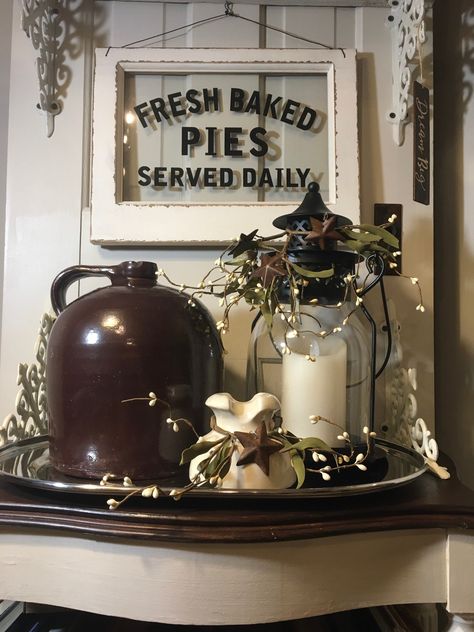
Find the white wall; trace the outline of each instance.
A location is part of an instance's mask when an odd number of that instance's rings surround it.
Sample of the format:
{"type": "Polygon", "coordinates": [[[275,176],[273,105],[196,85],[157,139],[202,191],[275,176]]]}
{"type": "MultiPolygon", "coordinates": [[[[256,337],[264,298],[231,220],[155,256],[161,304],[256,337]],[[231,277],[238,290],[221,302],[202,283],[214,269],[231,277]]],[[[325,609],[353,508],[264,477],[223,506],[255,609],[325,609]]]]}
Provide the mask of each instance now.
{"type": "Polygon", "coordinates": [[[437,369],[436,402],[439,436],[442,446],[455,461],[460,478],[473,488],[474,484],[474,295],[474,71],[472,63],[474,52],[474,6],[471,0],[461,0],[451,4],[441,2],[435,3],[435,72],[436,108],[435,130],[436,136],[435,206],[436,244],[436,356],[437,369]]]}
{"type": "MultiPolygon", "coordinates": [[[[3,266],[5,235],[5,218],[7,158],[8,136],[9,85],[10,79],[11,41],[12,19],[12,12],[13,0],[7,0],[4,2],[0,3],[0,166],[0,277],[0,298],[3,293],[3,266]]],[[[1,326],[2,308],[2,302],[0,299],[0,324],[1,326]]]]}
{"type": "MultiPolygon", "coordinates": [[[[6,253],[0,389],[1,415],[12,410],[16,387],[17,362],[31,359],[33,342],[41,313],[47,307],[50,282],[59,270],[80,261],[88,264],[114,262],[130,258],[155,260],[175,278],[191,283],[197,280],[216,257],[217,252],[208,250],[102,249],[89,243],[89,212],[81,209],[88,204],[88,134],[89,128],[92,49],[86,38],[79,55],[67,61],[72,70],[72,79],[52,138],[46,139],[44,121],[35,111],[37,85],[34,64],[35,53],[20,27],[20,3],[15,5],[12,35],[12,81],[10,95],[11,119],[10,123],[6,253]]],[[[268,7],[267,22],[298,34],[336,46],[357,47],[360,52],[359,71],[359,103],[361,179],[361,200],[364,220],[372,221],[373,202],[403,203],[405,213],[405,270],[419,277],[424,287],[427,312],[420,321],[414,309],[417,299],[410,283],[399,279],[389,279],[388,288],[398,301],[410,366],[418,365],[420,379],[420,407],[424,417],[433,424],[433,381],[431,208],[411,202],[411,126],[405,144],[401,149],[393,145],[391,128],[384,116],[391,106],[391,69],[389,32],[385,25],[388,9],[348,8],[268,7]],[[419,238],[420,225],[423,229],[423,240],[419,238]]],[[[95,46],[122,45],[132,40],[220,13],[222,8],[214,4],[183,4],[95,2],[95,46]]],[[[260,43],[257,26],[227,18],[221,22],[191,29],[166,42],[166,46],[256,47],[260,43]]],[[[242,397],[250,314],[244,308],[234,315],[226,341],[227,389],[242,397]]],[[[70,12],[75,32],[86,34],[92,3],[77,1],[77,10],[70,12]]],[[[277,47],[309,46],[290,37],[269,32],[266,44],[277,47]]],[[[239,13],[259,20],[259,6],[239,4],[239,13]]],[[[217,318],[219,310],[215,303],[210,306],[217,318]]],[[[93,285],[84,283],[81,291],[87,291],[93,285]]]]}
{"type": "MultiPolygon", "coordinates": [[[[21,28],[21,2],[15,2],[13,12],[7,181],[2,336],[2,359],[0,370],[2,413],[6,414],[14,406],[17,366],[20,361],[30,361],[33,356],[33,347],[42,312],[49,310],[49,283],[58,270],[78,260],[81,210],[84,54],[79,54],[73,59],[67,56],[72,72],[72,80],[68,88],[63,111],[58,118],[56,130],[52,138],[46,138],[46,120],[36,107],[39,97],[35,61],[37,53],[21,28]]],[[[83,48],[77,30],[84,15],[84,10],[73,12],[75,38],[72,42],[83,48]]]]}

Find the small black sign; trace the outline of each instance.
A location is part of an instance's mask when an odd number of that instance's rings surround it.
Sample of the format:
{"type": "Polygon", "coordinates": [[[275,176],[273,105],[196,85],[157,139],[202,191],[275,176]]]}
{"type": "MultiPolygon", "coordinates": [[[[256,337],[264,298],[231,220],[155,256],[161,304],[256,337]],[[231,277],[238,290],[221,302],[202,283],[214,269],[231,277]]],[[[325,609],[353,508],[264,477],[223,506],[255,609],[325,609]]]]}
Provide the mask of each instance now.
{"type": "Polygon", "coordinates": [[[413,185],[414,190],[413,199],[418,202],[427,205],[430,203],[430,104],[429,89],[416,81],[414,83],[414,136],[413,140],[414,148],[413,185]]]}

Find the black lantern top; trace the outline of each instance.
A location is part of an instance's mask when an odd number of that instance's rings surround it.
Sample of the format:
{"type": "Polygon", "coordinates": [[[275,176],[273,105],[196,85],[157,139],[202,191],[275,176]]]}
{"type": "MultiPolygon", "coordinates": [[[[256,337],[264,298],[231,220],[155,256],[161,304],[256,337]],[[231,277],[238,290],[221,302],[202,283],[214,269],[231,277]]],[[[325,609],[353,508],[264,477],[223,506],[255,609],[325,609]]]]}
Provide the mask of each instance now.
{"type": "Polygon", "coordinates": [[[356,253],[343,248],[337,248],[339,237],[337,229],[352,224],[350,219],[341,215],[332,213],[322,200],[319,183],[313,182],[308,185],[308,191],[299,207],[293,212],[276,218],[272,223],[276,228],[291,231],[287,252],[288,257],[296,264],[313,271],[326,270],[331,267],[334,271],[334,276],[323,283],[316,281],[310,283],[306,288],[302,296],[303,301],[318,298],[321,303],[337,303],[343,297],[346,286],[344,279],[346,275],[354,271],[355,264],[359,257],[356,253]]]}
{"type": "MultiPolygon", "coordinates": [[[[343,216],[332,213],[329,208],[325,205],[320,193],[320,188],[318,182],[311,182],[308,187],[308,191],[299,207],[291,213],[280,216],[273,221],[273,225],[278,228],[284,230],[288,228],[296,222],[307,222],[307,229],[310,230],[311,226],[309,222],[310,217],[323,221],[334,217],[335,219],[333,226],[336,229],[341,226],[348,225],[352,223],[350,219],[343,216]]],[[[302,227],[301,230],[306,230],[302,227]]]]}

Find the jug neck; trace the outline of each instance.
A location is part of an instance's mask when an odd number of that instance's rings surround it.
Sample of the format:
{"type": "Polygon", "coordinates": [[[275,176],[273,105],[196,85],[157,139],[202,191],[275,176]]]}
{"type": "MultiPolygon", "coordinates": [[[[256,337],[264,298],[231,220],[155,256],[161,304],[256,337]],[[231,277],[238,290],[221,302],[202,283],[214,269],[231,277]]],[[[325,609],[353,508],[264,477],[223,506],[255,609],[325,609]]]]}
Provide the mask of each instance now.
{"type": "Polygon", "coordinates": [[[116,286],[147,287],[151,287],[156,285],[156,278],[157,266],[155,263],[147,261],[126,261],[114,266],[114,273],[111,278],[112,282],[112,285],[116,286]]]}

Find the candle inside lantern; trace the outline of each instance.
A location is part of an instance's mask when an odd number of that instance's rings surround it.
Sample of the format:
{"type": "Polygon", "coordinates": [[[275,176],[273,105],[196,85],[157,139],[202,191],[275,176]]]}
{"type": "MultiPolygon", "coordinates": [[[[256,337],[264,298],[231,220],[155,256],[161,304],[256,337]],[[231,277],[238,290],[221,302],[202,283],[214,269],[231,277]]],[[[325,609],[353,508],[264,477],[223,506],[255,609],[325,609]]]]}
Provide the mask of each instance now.
{"type": "Polygon", "coordinates": [[[307,349],[303,354],[304,336],[297,339],[291,344],[291,353],[283,355],[282,372],[282,415],[285,428],[300,437],[314,436],[320,438],[333,448],[342,444],[337,438],[346,427],[347,344],[343,339],[334,334],[311,343],[310,354],[315,361],[307,360],[307,349]],[[309,419],[311,415],[322,416],[341,427],[338,428],[322,420],[313,425],[309,419]]]}

